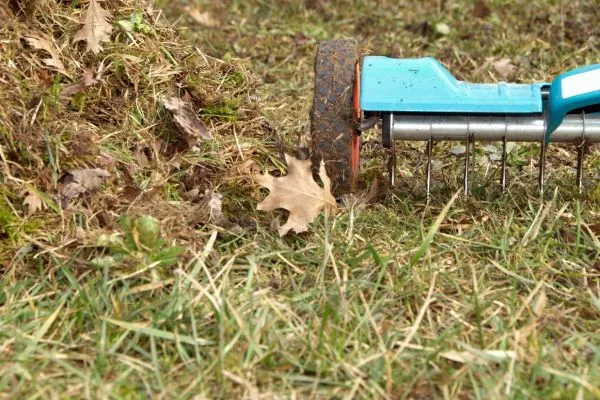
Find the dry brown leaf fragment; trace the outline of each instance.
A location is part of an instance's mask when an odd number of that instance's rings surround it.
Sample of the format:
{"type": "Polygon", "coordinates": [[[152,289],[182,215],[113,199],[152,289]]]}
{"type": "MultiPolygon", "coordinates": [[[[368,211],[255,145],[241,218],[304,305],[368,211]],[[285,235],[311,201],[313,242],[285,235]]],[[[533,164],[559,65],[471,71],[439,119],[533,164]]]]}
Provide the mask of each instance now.
{"type": "Polygon", "coordinates": [[[85,88],[90,87],[94,85],[98,82],[94,76],[94,73],[92,69],[85,69],[82,75],[80,82],[85,88]]]}
{"type": "Polygon", "coordinates": [[[86,52],[90,50],[96,54],[103,50],[102,49],[101,42],[110,40],[110,35],[113,29],[112,24],[108,21],[112,18],[112,14],[108,11],[102,8],[98,0],[90,0],[87,10],[83,14],[80,22],[84,26],[73,36],[73,43],[76,43],[80,41],[86,41],[87,43],[86,52]]]}
{"type": "Polygon", "coordinates": [[[241,174],[258,172],[258,164],[255,160],[251,159],[248,159],[243,162],[234,166],[231,170],[241,175],[241,174]]]}
{"type": "Polygon", "coordinates": [[[36,190],[28,188],[21,192],[21,196],[25,196],[23,200],[23,204],[27,207],[29,216],[34,214],[39,211],[46,209],[46,205],[42,199],[39,195],[36,190]]]}
{"type": "Polygon", "coordinates": [[[256,174],[260,173],[260,168],[258,164],[255,160],[251,159],[247,159],[241,163],[235,165],[231,167],[228,173],[228,178],[234,180],[239,180],[250,179],[256,174]]]}
{"type": "Polygon", "coordinates": [[[208,131],[204,122],[199,119],[193,110],[192,106],[181,99],[177,97],[173,97],[163,99],[163,103],[165,107],[172,114],[173,119],[179,130],[183,134],[188,146],[192,147],[198,144],[202,140],[211,139],[212,137],[208,131]]]}
{"type": "Polygon", "coordinates": [[[219,192],[205,191],[205,195],[203,203],[205,204],[209,222],[216,223],[222,222],[226,219],[222,212],[222,196],[219,192]]]}
{"type": "Polygon", "coordinates": [[[355,195],[348,196],[344,196],[343,200],[346,207],[347,208],[353,207],[356,211],[362,211],[369,205],[376,203],[381,197],[385,195],[385,187],[380,187],[379,183],[377,178],[374,178],[372,182],[369,190],[359,194],[355,195]]]}
{"type": "Polygon", "coordinates": [[[82,75],[82,76],[78,82],[73,84],[68,85],[63,89],[61,94],[65,97],[70,97],[76,94],[83,92],[90,87],[95,85],[98,81],[94,78],[92,69],[86,69],[82,75]]]}
{"type": "Polygon", "coordinates": [[[325,170],[324,162],[320,164],[319,176],[323,184],[322,188],[312,177],[311,160],[299,160],[286,154],[285,158],[288,166],[288,174],[278,179],[267,173],[256,177],[257,182],[262,186],[268,188],[270,193],[262,202],[257,205],[257,209],[263,211],[269,211],[280,208],[289,210],[289,217],[285,224],[277,230],[282,237],[291,230],[300,233],[308,230],[308,225],[319,215],[322,210],[330,211],[337,208],[337,203],[331,192],[331,182],[325,170]]]}
{"type": "Polygon", "coordinates": [[[119,191],[119,195],[123,201],[130,202],[130,203],[136,200],[143,192],[142,190],[134,186],[130,185],[126,185],[119,191]]]}
{"type": "Polygon", "coordinates": [[[517,355],[515,351],[493,350],[465,351],[450,350],[445,352],[440,353],[440,356],[446,359],[463,364],[486,364],[490,362],[494,362],[498,363],[506,360],[517,359],[517,355]]]}
{"type": "Polygon", "coordinates": [[[222,200],[223,198],[221,194],[208,188],[201,197],[194,214],[191,218],[195,224],[210,224],[233,231],[237,231],[241,228],[236,224],[228,219],[222,212],[222,200]]]}
{"type": "Polygon", "coordinates": [[[513,64],[511,59],[505,58],[497,60],[493,58],[487,60],[490,61],[493,68],[499,75],[500,79],[506,79],[512,76],[516,71],[517,67],[513,64]]]}
{"type": "Polygon", "coordinates": [[[474,8],[473,13],[475,17],[480,19],[484,19],[490,16],[491,15],[491,11],[488,5],[486,0],[478,0],[474,2],[474,8]]]}
{"type": "Polygon", "coordinates": [[[215,19],[211,13],[207,11],[203,11],[199,8],[189,6],[184,9],[190,16],[193,19],[199,24],[206,27],[211,28],[219,26],[219,21],[215,19]]]}
{"type": "Polygon", "coordinates": [[[146,4],[145,11],[148,16],[154,21],[154,0],[146,0],[146,4]]]}
{"type": "Polygon", "coordinates": [[[532,305],[532,310],[535,315],[539,317],[543,315],[545,309],[547,304],[548,298],[546,294],[544,289],[542,288],[539,294],[535,300],[532,305]]]}
{"type": "Polygon", "coordinates": [[[42,50],[46,52],[50,55],[50,58],[42,59],[42,62],[52,69],[70,78],[72,76],[67,71],[60,57],[60,52],[56,46],[48,37],[41,33],[29,33],[23,36],[23,37],[30,46],[37,50],[42,50]]]}
{"type": "Polygon", "coordinates": [[[112,168],[116,165],[118,161],[116,157],[111,154],[104,152],[101,151],[96,157],[96,163],[101,166],[105,168],[112,168]]]}
{"type": "Polygon", "coordinates": [[[77,169],[68,171],[61,179],[59,190],[62,199],[68,201],[77,197],[80,195],[98,188],[106,178],[110,177],[110,173],[103,169],[77,169]]]}
{"type": "Polygon", "coordinates": [[[150,152],[150,148],[146,145],[142,143],[138,143],[132,152],[132,155],[138,167],[143,168],[147,167],[150,163],[150,159],[149,156],[150,152]]]}

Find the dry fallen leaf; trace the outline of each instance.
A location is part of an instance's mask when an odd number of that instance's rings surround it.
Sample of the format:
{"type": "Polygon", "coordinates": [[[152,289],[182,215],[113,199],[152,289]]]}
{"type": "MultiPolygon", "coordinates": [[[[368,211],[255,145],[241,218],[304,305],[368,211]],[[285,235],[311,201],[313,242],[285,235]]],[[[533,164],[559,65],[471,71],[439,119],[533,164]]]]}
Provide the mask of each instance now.
{"type": "Polygon", "coordinates": [[[100,152],[100,154],[96,156],[96,160],[97,164],[105,168],[112,168],[117,164],[118,160],[111,154],[104,152],[100,152]]]}
{"type": "Polygon", "coordinates": [[[434,25],[434,28],[437,33],[441,35],[448,35],[451,31],[450,27],[445,23],[441,22],[434,25]]]}
{"type": "Polygon", "coordinates": [[[99,44],[104,41],[109,41],[113,26],[108,20],[112,18],[112,14],[108,11],[103,9],[99,3],[99,0],[90,0],[89,5],[86,11],[82,16],[81,22],[84,26],[73,36],[73,43],[76,43],[80,41],[86,41],[87,43],[86,52],[90,50],[96,54],[102,51],[102,46],[99,44]]]}
{"type": "Polygon", "coordinates": [[[205,192],[204,203],[205,204],[209,222],[218,223],[227,220],[222,213],[222,196],[220,193],[214,192],[208,190],[205,192]]]}
{"type": "Polygon", "coordinates": [[[132,152],[133,157],[136,161],[136,165],[141,168],[145,168],[150,164],[150,160],[147,154],[152,154],[148,146],[142,143],[139,144],[138,143],[132,152]]]}
{"type": "Polygon", "coordinates": [[[29,188],[24,190],[21,194],[21,196],[25,195],[23,202],[23,204],[27,206],[28,210],[28,215],[33,215],[38,211],[46,209],[46,205],[36,191],[29,188]]]}
{"type": "Polygon", "coordinates": [[[240,175],[248,173],[252,173],[260,171],[259,170],[258,164],[255,160],[251,159],[248,159],[243,162],[232,167],[231,171],[236,173],[240,175]]]}
{"type": "Polygon", "coordinates": [[[110,173],[103,169],[75,169],[67,172],[61,179],[59,190],[62,200],[68,201],[84,193],[95,189],[101,185],[105,179],[109,177],[110,173]]]}
{"type": "Polygon", "coordinates": [[[47,52],[50,56],[50,58],[41,59],[47,66],[56,71],[70,78],[71,76],[66,70],[60,58],[60,53],[57,47],[53,44],[51,40],[44,35],[40,33],[29,33],[24,36],[24,38],[30,46],[38,50],[43,50],[47,52]]]}
{"type": "Polygon", "coordinates": [[[210,224],[232,231],[236,231],[240,229],[239,225],[236,224],[229,220],[222,212],[222,195],[218,192],[207,189],[202,197],[201,196],[194,214],[190,216],[190,220],[194,222],[194,224],[210,224]]]}
{"type": "Polygon", "coordinates": [[[513,64],[511,59],[505,58],[498,60],[493,58],[489,59],[493,68],[499,75],[500,78],[505,80],[513,75],[516,71],[517,67],[513,64]]]}
{"type": "Polygon", "coordinates": [[[474,8],[473,13],[475,17],[480,19],[484,19],[490,16],[491,15],[491,11],[486,1],[487,0],[478,0],[474,2],[474,8]]]}
{"type": "Polygon", "coordinates": [[[366,209],[370,205],[376,203],[380,199],[386,195],[387,187],[386,189],[385,185],[381,187],[376,177],[372,182],[370,189],[361,193],[353,193],[346,195],[342,197],[343,207],[347,209],[351,209],[356,212],[360,212],[366,209]]]}
{"type": "Polygon", "coordinates": [[[99,82],[94,78],[92,69],[86,69],[83,74],[79,82],[72,84],[68,85],[62,90],[61,95],[65,97],[70,97],[76,94],[84,92],[85,90],[99,82]]]}
{"type": "Polygon", "coordinates": [[[256,174],[260,173],[260,168],[258,164],[255,160],[251,159],[247,159],[241,163],[232,166],[228,172],[227,177],[232,180],[238,181],[251,179],[256,174]]]}
{"type": "Polygon", "coordinates": [[[445,352],[440,353],[440,356],[446,359],[464,364],[485,364],[492,362],[500,363],[506,360],[516,359],[517,355],[515,351],[491,350],[465,351],[450,350],[445,352]]]}
{"type": "Polygon", "coordinates": [[[179,98],[175,97],[172,97],[167,99],[163,99],[163,103],[166,109],[171,112],[175,123],[180,131],[184,136],[188,146],[192,147],[198,144],[202,140],[212,138],[205,125],[197,116],[190,105],[179,98]]]}
{"type": "Polygon", "coordinates": [[[545,308],[547,304],[548,298],[546,294],[544,289],[542,288],[539,294],[535,300],[532,305],[532,311],[534,312],[535,316],[539,317],[543,315],[545,308]]]}
{"type": "Polygon", "coordinates": [[[207,11],[203,11],[199,8],[195,8],[189,6],[184,9],[197,23],[203,26],[211,28],[219,26],[219,21],[215,19],[211,13],[207,11]]]}
{"type": "Polygon", "coordinates": [[[288,174],[283,177],[276,178],[267,173],[256,177],[257,182],[268,189],[271,193],[257,206],[257,210],[270,211],[278,208],[287,209],[290,213],[288,219],[284,225],[278,228],[278,232],[282,236],[292,230],[298,233],[308,231],[308,226],[320,213],[324,209],[329,210],[337,208],[337,203],[331,192],[331,182],[326,173],[323,161],[318,172],[324,187],[319,186],[312,177],[311,160],[299,160],[286,154],[285,156],[288,167],[288,174]]]}

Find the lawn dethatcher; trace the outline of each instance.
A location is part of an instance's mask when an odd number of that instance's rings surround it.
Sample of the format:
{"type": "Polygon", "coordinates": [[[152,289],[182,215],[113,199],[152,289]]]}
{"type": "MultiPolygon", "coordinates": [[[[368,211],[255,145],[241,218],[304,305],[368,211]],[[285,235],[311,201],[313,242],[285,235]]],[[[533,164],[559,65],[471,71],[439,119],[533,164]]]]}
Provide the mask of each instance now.
{"type": "Polygon", "coordinates": [[[433,144],[438,141],[462,141],[466,143],[464,167],[464,193],[469,193],[470,152],[474,151],[476,141],[499,141],[503,143],[501,163],[500,184],[504,191],[507,185],[507,142],[540,142],[539,176],[538,180],[540,192],[544,192],[546,150],[550,142],[566,142],[575,144],[578,153],[576,183],[581,192],[583,185],[583,166],[586,145],[600,141],[600,64],[583,67],[561,74],[551,83],[542,82],[527,84],[504,83],[480,84],[459,81],[435,58],[401,59],[378,56],[362,56],[355,42],[347,40],[333,40],[320,43],[316,52],[314,98],[311,114],[312,153],[314,164],[324,160],[336,194],[352,191],[358,174],[361,132],[376,126],[381,126],[381,144],[390,150],[388,169],[390,183],[394,186],[396,166],[394,144],[398,140],[427,142],[426,191],[430,195],[433,144]]]}

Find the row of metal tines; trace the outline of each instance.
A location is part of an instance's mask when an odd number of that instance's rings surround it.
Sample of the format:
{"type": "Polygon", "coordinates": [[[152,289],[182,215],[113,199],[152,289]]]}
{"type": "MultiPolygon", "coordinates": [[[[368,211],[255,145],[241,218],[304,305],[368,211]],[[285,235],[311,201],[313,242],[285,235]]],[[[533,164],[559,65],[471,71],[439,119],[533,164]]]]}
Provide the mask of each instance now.
{"type": "MultiPolygon", "coordinates": [[[[580,193],[583,191],[584,161],[589,134],[586,130],[586,115],[584,111],[580,114],[581,122],[581,136],[577,141],[569,140],[570,143],[575,143],[577,150],[576,179],[576,184],[580,193]]],[[[475,135],[467,130],[464,139],[466,146],[465,150],[463,174],[463,193],[468,196],[470,187],[469,180],[471,171],[473,167],[472,163],[475,154],[475,135]]],[[[538,164],[538,184],[540,195],[544,193],[546,177],[546,157],[548,145],[545,139],[539,140],[540,146],[540,154],[538,164]]],[[[426,192],[428,199],[431,193],[433,148],[435,141],[431,132],[427,140],[426,151],[426,192]]],[[[507,190],[507,135],[502,136],[502,144],[500,174],[500,183],[503,194],[507,190]]],[[[390,182],[393,187],[396,183],[396,162],[395,145],[391,145],[391,155],[388,164],[388,171],[390,182]]],[[[593,140],[594,143],[599,140],[593,140]]]]}

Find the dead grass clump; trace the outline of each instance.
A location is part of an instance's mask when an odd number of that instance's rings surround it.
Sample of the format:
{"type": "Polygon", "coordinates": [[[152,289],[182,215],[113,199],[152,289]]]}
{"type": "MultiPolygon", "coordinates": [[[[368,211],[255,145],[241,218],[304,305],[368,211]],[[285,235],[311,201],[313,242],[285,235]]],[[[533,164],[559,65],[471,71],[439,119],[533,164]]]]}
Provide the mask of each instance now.
{"type": "Polygon", "coordinates": [[[207,189],[216,189],[236,161],[256,151],[255,138],[263,138],[265,130],[253,93],[256,82],[242,61],[230,59],[226,61],[210,57],[184,40],[148,2],[133,0],[82,3],[75,7],[60,1],[13,1],[0,6],[0,19],[5,22],[0,29],[0,184],[0,237],[5,244],[0,245],[0,264],[7,268],[17,249],[32,241],[50,250],[72,242],[75,230],[86,233],[111,228],[122,215],[150,212],[160,220],[175,221],[167,230],[180,240],[194,240],[193,230],[204,218],[185,218],[190,215],[203,214],[201,196],[207,189]],[[213,139],[188,142],[163,104],[164,98],[181,98],[193,111],[213,139]],[[93,187],[65,197],[61,190],[68,171],[98,169],[106,171],[106,179],[93,187]],[[102,17],[106,18],[106,34],[93,46],[78,33],[91,5],[102,6],[102,17]]]}

